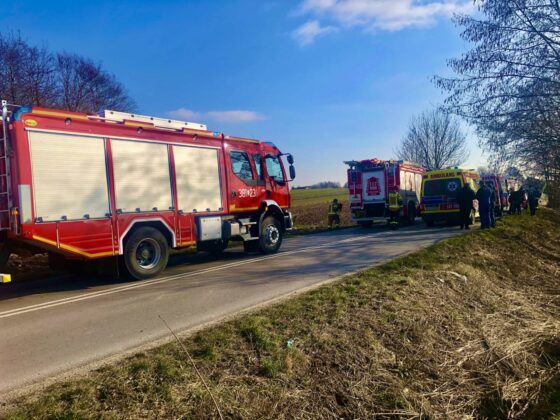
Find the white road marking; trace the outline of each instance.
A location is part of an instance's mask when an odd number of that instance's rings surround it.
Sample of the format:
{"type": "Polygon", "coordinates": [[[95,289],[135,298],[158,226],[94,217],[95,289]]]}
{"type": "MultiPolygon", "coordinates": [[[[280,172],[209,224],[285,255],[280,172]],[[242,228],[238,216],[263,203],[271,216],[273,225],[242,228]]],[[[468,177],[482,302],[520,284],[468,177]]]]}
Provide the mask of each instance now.
{"type": "MultiPolygon", "coordinates": [[[[63,305],[91,299],[98,297],[149,286],[164,283],[178,279],[182,279],[221,270],[285,256],[290,255],[307,252],[313,250],[325,248],[344,243],[354,242],[366,238],[371,238],[372,235],[363,235],[321,245],[312,246],[291,251],[282,252],[272,255],[240,261],[200,270],[189,273],[184,273],[151,280],[147,280],[137,283],[119,286],[104,290],[56,300],[0,312],[0,319],[6,318],[63,305]]],[[[376,239],[385,235],[375,235],[376,239]]]]}

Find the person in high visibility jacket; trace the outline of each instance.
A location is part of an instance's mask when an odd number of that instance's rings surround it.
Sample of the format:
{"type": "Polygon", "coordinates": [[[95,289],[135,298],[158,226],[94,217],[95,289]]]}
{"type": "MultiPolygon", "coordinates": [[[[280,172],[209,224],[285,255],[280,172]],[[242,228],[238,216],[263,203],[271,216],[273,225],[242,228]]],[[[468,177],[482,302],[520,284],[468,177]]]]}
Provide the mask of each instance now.
{"type": "Polygon", "coordinates": [[[338,199],[335,198],[335,200],[334,198],[329,206],[328,215],[328,224],[329,228],[335,227],[339,227],[340,225],[340,213],[343,205],[338,203],[338,199]]]}

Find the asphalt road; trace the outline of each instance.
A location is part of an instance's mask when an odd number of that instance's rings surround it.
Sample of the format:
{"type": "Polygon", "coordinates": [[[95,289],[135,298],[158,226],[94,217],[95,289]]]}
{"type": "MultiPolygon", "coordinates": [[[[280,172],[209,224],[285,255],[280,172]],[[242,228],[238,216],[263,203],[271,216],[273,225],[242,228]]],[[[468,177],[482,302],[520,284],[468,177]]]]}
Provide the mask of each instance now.
{"type": "Polygon", "coordinates": [[[22,387],[82,367],[87,367],[116,355],[128,352],[170,336],[158,315],[162,316],[176,332],[186,331],[250,308],[279,299],[300,290],[315,286],[343,275],[425,247],[460,232],[457,228],[445,227],[428,228],[420,225],[393,231],[378,227],[367,230],[355,228],[285,239],[281,252],[271,256],[245,255],[239,250],[229,250],[220,260],[201,254],[176,256],[162,276],[152,280],[116,282],[94,277],[71,277],[47,279],[0,286],[0,400],[22,387]]]}

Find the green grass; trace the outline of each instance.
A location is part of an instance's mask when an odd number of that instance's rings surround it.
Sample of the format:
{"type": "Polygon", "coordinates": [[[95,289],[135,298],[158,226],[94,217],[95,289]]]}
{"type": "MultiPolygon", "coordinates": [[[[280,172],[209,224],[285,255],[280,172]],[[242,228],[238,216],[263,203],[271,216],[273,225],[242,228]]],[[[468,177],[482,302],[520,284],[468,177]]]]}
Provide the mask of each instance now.
{"type": "Polygon", "coordinates": [[[330,203],[335,197],[340,201],[348,201],[348,190],[345,188],[333,188],[331,189],[318,189],[296,190],[291,190],[292,199],[292,203],[294,207],[324,203],[330,203]]]}
{"type": "MultiPolygon", "coordinates": [[[[372,418],[376,416],[442,418],[478,417],[493,418],[527,415],[542,419],[553,414],[535,398],[539,389],[547,391],[542,400],[554,405],[560,358],[560,284],[560,215],[544,210],[539,217],[508,217],[495,230],[475,231],[440,243],[425,250],[364,271],[282,303],[199,332],[183,340],[227,418],[372,418]]],[[[107,366],[85,376],[55,384],[39,394],[22,397],[4,414],[8,419],[51,418],[217,418],[212,400],[177,344],[172,343],[107,366]]]]}

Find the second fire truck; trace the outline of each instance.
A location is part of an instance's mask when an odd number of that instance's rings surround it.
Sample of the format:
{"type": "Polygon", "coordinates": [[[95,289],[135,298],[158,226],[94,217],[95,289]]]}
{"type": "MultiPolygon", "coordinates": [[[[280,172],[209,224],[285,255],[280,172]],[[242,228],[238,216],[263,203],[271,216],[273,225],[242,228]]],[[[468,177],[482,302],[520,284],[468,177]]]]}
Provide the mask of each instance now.
{"type": "Polygon", "coordinates": [[[367,227],[372,225],[375,220],[402,221],[413,223],[416,219],[422,181],[422,174],[426,171],[422,166],[414,163],[403,161],[371,159],[359,161],[344,161],[348,166],[348,182],[350,209],[352,214],[352,219],[362,226],[367,227]]]}

